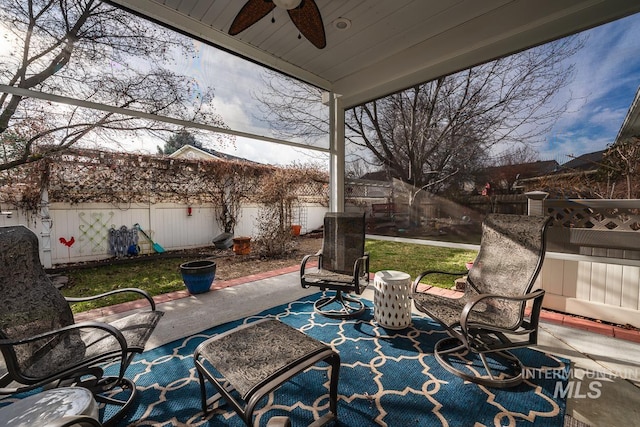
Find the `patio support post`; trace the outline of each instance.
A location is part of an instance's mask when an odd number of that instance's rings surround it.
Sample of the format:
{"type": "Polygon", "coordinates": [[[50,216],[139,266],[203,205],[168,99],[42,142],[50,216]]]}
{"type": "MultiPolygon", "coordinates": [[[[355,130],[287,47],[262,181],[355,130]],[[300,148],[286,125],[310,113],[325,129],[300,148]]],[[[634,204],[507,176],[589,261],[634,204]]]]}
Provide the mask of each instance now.
{"type": "Polygon", "coordinates": [[[548,197],[549,193],[542,191],[533,191],[525,193],[528,199],[528,215],[545,215],[544,206],[544,200],[548,197]]]}
{"type": "Polygon", "coordinates": [[[329,96],[330,128],[330,177],[329,208],[330,212],[344,212],[344,187],[345,165],[345,112],[340,97],[336,94],[330,91],[329,96]]]}

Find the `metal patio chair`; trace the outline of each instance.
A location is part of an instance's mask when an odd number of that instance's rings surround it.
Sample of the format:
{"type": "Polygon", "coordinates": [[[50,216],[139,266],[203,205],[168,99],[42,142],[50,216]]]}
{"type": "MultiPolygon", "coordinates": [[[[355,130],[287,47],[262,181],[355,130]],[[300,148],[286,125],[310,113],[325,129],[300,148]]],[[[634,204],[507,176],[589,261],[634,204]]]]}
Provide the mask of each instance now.
{"type": "Polygon", "coordinates": [[[322,249],[318,253],[305,256],[302,261],[300,271],[301,285],[305,288],[312,286],[318,287],[322,290],[330,290],[335,291],[335,295],[319,299],[314,305],[316,311],[321,314],[333,318],[349,318],[357,316],[364,312],[365,306],[363,302],[348,295],[350,293],[360,294],[369,285],[369,255],[364,251],[365,237],[365,219],[364,214],[344,213],[326,213],[324,219],[324,229],[322,249]],[[318,263],[317,269],[306,265],[313,259],[317,259],[318,263]]]}
{"type": "Polygon", "coordinates": [[[124,415],[133,402],[136,395],[135,383],[123,376],[134,355],[142,352],[147,341],[163,313],[156,310],[153,299],[144,291],[132,288],[122,289],[86,298],[65,298],[51,282],[40,262],[37,236],[24,226],[0,227],[0,349],[4,357],[7,371],[0,376],[0,394],[11,394],[44,387],[81,386],[90,390],[98,403],[116,405],[117,410],[103,425],[112,425],[124,415]],[[121,292],[134,292],[144,297],[149,303],[150,309],[140,311],[110,323],[104,323],[95,321],[76,323],[69,303],[91,300],[121,292]],[[119,369],[117,376],[105,376],[103,370],[104,364],[116,362],[119,369]]]}
{"type": "Polygon", "coordinates": [[[444,326],[449,336],[437,342],[434,352],[437,360],[445,369],[466,380],[488,386],[502,388],[516,386],[522,382],[522,364],[510,350],[521,347],[528,347],[537,343],[539,317],[545,290],[531,290],[542,266],[545,252],[545,230],[552,218],[546,217],[497,214],[489,214],[482,225],[482,238],[479,252],[469,272],[458,272],[426,271],[418,276],[413,284],[412,296],[416,309],[436,320],[444,326]],[[465,290],[461,298],[452,298],[418,291],[420,282],[427,276],[434,273],[459,275],[467,275],[465,290]],[[528,302],[531,306],[529,317],[525,318],[525,309],[528,302]],[[479,359],[482,365],[477,366],[472,364],[479,359]]]}

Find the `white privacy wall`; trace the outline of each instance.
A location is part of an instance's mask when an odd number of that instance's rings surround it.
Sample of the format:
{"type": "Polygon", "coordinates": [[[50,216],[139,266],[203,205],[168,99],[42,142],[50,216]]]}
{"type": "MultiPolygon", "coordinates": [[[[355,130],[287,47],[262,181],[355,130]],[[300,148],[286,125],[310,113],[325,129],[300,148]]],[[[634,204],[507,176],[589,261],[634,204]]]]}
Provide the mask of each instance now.
{"type": "MultiPolygon", "coordinates": [[[[212,205],[192,206],[191,216],[188,215],[187,205],[170,203],[146,204],[128,204],[124,206],[96,203],[79,204],[51,203],[49,207],[49,215],[52,221],[50,240],[43,237],[42,215],[30,214],[13,210],[11,217],[0,216],[0,226],[24,225],[36,233],[40,240],[41,260],[45,266],[98,260],[110,258],[108,241],[109,229],[124,226],[131,229],[137,222],[153,241],[167,250],[176,250],[211,246],[213,238],[223,232],[215,220],[215,211],[212,205]],[[48,248],[46,240],[51,241],[48,248]]],[[[235,231],[235,236],[244,236],[255,237],[257,233],[257,222],[260,206],[256,204],[249,204],[243,207],[235,231]]],[[[302,231],[304,233],[321,227],[326,207],[315,204],[303,204],[299,208],[305,212],[305,226],[302,231]]],[[[152,245],[142,234],[138,233],[140,249],[142,254],[153,252],[152,245]]]]}

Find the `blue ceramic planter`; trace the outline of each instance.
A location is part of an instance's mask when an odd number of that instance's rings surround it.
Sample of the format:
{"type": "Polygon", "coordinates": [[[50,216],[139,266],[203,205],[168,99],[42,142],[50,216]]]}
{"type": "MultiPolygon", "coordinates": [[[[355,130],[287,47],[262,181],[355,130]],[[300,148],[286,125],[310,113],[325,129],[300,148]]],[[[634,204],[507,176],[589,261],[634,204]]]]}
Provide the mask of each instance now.
{"type": "Polygon", "coordinates": [[[209,291],[215,277],[216,268],[216,264],[214,261],[204,260],[198,260],[181,264],[180,267],[182,278],[188,291],[192,294],[204,293],[209,291]]]}

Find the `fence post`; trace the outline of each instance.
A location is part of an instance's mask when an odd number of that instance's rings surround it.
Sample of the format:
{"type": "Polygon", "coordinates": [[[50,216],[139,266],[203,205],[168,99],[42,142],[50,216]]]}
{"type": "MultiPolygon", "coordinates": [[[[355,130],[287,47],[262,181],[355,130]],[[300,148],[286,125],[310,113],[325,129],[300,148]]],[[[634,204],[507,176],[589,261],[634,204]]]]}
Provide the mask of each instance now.
{"type": "Polygon", "coordinates": [[[52,255],[51,236],[53,221],[51,218],[49,208],[50,206],[47,188],[43,188],[41,193],[40,206],[40,213],[42,229],[41,235],[42,257],[41,261],[45,269],[46,268],[52,268],[52,255]]]}
{"type": "Polygon", "coordinates": [[[528,199],[528,216],[537,215],[541,216],[544,215],[544,200],[548,197],[549,193],[542,191],[533,191],[525,193],[528,199]]]}

